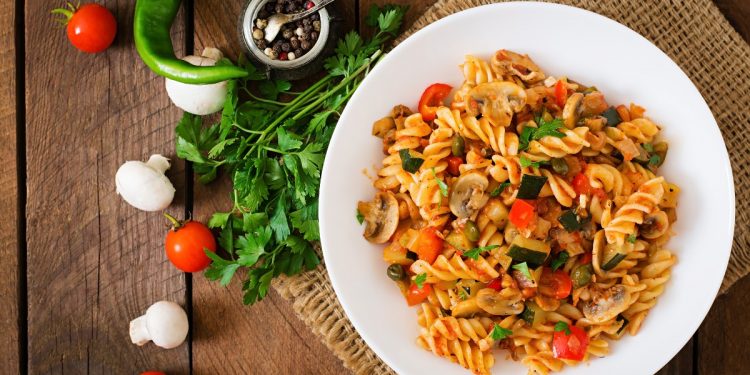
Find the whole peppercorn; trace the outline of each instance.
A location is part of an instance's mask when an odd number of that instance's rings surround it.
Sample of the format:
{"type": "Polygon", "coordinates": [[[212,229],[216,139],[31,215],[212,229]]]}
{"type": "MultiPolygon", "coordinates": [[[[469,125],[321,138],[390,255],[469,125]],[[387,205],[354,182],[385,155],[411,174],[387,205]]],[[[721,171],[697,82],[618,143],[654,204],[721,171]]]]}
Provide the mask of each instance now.
{"type": "Polygon", "coordinates": [[[313,30],[310,34],[310,38],[312,41],[316,41],[317,40],[319,35],[318,32],[314,31],[313,30]]]}
{"type": "Polygon", "coordinates": [[[290,39],[290,44],[292,49],[296,49],[299,48],[300,44],[299,39],[295,36],[290,39]]]}
{"type": "Polygon", "coordinates": [[[263,18],[258,18],[260,19],[257,19],[255,24],[258,29],[264,29],[267,27],[268,23],[268,21],[267,20],[263,18]]]}
{"type": "Polygon", "coordinates": [[[274,12],[277,13],[282,13],[283,11],[283,4],[281,3],[277,3],[274,8],[274,12]]]}
{"type": "Polygon", "coordinates": [[[291,60],[295,60],[296,58],[296,56],[294,52],[289,52],[287,56],[287,57],[291,62],[291,60]]]}
{"type": "Polygon", "coordinates": [[[319,32],[321,29],[321,23],[319,20],[315,20],[312,25],[314,30],[319,32]]]}
{"type": "Polygon", "coordinates": [[[304,32],[302,27],[297,27],[299,28],[296,28],[294,32],[297,36],[301,36],[304,32]]]}
{"type": "Polygon", "coordinates": [[[282,37],[285,39],[291,39],[294,35],[294,31],[291,29],[287,29],[284,29],[282,33],[282,37]]]}
{"type": "Polygon", "coordinates": [[[310,18],[306,18],[302,19],[302,22],[303,26],[310,25],[311,23],[311,22],[310,18]]]}
{"type": "Polygon", "coordinates": [[[304,33],[300,35],[299,34],[298,39],[301,41],[305,41],[309,39],[309,35],[306,33],[304,33]]]}
{"type": "Polygon", "coordinates": [[[267,47],[267,43],[266,43],[265,39],[257,39],[259,40],[255,40],[255,42],[259,49],[264,49],[267,47]]]}
{"type": "Polygon", "coordinates": [[[259,40],[264,38],[264,32],[261,30],[257,28],[254,28],[252,35],[254,39],[259,40]]]}
{"type": "Polygon", "coordinates": [[[309,50],[311,47],[311,43],[306,40],[302,40],[300,43],[301,48],[304,50],[309,50]]]}
{"type": "Polygon", "coordinates": [[[273,59],[277,59],[278,58],[278,54],[275,50],[271,50],[270,55],[269,53],[269,58],[273,59]]]}
{"type": "Polygon", "coordinates": [[[273,48],[272,46],[273,51],[277,53],[278,55],[281,51],[282,53],[281,43],[277,43],[279,42],[275,43],[274,42],[273,48]]]}
{"type": "Polygon", "coordinates": [[[283,61],[287,60],[288,58],[288,54],[287,52],[283,52],[279,55],[279,59],[283,61]]]}
{"type": "Polygon", "coordinates": [[[285,42],[281,44],[281,50],[284,52],[289,52],[290,50],[290,43],[285,42]]]}
{"type": "Polygon", "coordinates": [[[297,57],[301,57],[303,54],[303,52],[301,48],[296,48],[298,49],[295,49],[294,53],[297,57]]]}
{"type": "Polygon", "coordinates": [[[320,19],[319,13],[315,13],[310,16],[313,21],[319,21],[320,19]]]}

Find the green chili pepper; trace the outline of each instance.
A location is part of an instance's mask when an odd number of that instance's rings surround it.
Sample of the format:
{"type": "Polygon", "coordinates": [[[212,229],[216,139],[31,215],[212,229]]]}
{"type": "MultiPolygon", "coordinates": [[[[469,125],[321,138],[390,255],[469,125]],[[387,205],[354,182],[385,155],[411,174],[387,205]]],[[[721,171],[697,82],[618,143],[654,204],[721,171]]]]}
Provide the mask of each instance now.
{"type": "Polygon", "coordinates": [[[176,57],[170,35],[170,29],[180,6],[180,0],[137,0],[135,9],[134,22],[134,39],[137,51],[146,65],[157,74],[176,81],[191,84],[209,84],[247,76],[248,72],[240,67],[230,65],[210,66],[195,66],[176,57]]]}

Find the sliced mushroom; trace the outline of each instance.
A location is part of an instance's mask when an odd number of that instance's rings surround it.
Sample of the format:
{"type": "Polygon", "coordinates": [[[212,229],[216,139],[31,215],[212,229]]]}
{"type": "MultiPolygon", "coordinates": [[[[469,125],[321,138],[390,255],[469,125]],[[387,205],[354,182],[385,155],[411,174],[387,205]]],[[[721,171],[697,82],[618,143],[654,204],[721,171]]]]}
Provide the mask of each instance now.
{"type": "Polygon", "coordinates": [[[496,52],[491,59],[491,66],[494,72],[501,76],[506,76],[515,75],[525,82],[531,83],[540,81],[545,79],[545,75],[541,70],[528,55],[523,55],[504,49],[496,52]]]}
{"type": "Polygon", "coordinates": [[[565,127],[569,129],[574,128],[576,124],[581,113],[581,106],[582,100],[584,96],[580,93],[573,93],[567,100],[563,109],[563,113],[562,115],[565,127]]]}
{"type": "Polygon", "coordinates": [[[514,113],[520,111],[526,103],[526,93],[524,89],[517,85],[511,82],[501,81],[497,81],[480,84],[473,88],[465,98],[465,103],[466,112],[472,116],[476,116],[480,113],[489,120],[492,125],[506,127],[510,125],[514,113]]]}
{"type": "Polygon", "coordinates": [[[382,118],[378,120],[373,123],[372,131],[372,135],[376,136],[382,139],[387,135],[389,131],[396,128],[396,125],[393,117],[388,116],[382,118]]]}
{"type": "Polygon", "coordinates": [[[487,177],[477,173],[470,173],[461,176],[455,180],[451,193],[449,205],[452,213],[459,218],[464,218],[472,216],[481,208],[486,204],[489,199],[489,195],[485,191],[489,184],[487,177]]]}
{"type": "Polygon", "coordinates": [[[465,317],[469,317],[475,314],[483,312],[483,310],[478,306],[477,302],[477,298],[471,298],[469,299],[458,303],[451,309],[451,316],[458,318],[465,317]]]}
{"type": "Polygon", "coordinates": [[[663,211],[659,210],[646,216],[639,228],[640,235],[648,239],[654,239],[660,237],[666,233],[669,227],[669,219],[667,214],[663,211]]]}
{"type": "Polygon", "coordinates": [[[628,308],[628,294],[624,285],[616,285],[604,290],[591,290],[592,294],[592,299],[582,303],[582,310],[585,316],[594,323],[602,323],[614,318],[628,308]]]}
{"type": "Polygon", "coordinates": [[[364,216],[365,225],[364,237],[370,242],[379,244],[387,242],[397,229],[399,221],[399,209],[397,200],[392,192],[378,192],[372,202],[366,202],[360,201],[358,204],[358,212],[364,216]]]}
{"type": "Polygon", "coordinates": [[[497,315],[509,315],[520,314],[524,309],[524,305],[521,294],[517,290],[510,288],[505,288],[499,291],[491,288],[486,288],[479,291],[476,298],[478,307],[490,314],[497,315]]]}
{"type": "Polygon", "coordinates": [[[561,300],[551,297],[540,295],[536,295],[534,298],[534,302],[543,310],[548,312],[555,311],[561,306],[561,300]]]}

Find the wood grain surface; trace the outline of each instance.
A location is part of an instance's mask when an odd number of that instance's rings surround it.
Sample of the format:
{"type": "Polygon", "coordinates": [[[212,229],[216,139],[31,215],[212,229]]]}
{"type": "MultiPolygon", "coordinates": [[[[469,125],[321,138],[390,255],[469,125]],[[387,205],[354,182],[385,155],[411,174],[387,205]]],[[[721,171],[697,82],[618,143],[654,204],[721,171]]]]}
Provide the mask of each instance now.
{"type": "MultiPolygon", "coordinates": [[[[164,256],[163,241],[167,226],[159,214],[141,212],[127,205],[115,192],[114,173],[125,160],[146,159],[152,153],[161,153],[175,161],[168,174],[179,194],[168,212],[183,217],[191,207],[195,218],[204,222],[216,210],[226,210],[230,205],[228,180],[222,179],[206,187],[195,182],[189,168],[174,156],[174,127],[181,114],[168,100],[163,87],[164,82],[141,63],[132,45],[133,1],[115,0],[99,1],[114,13],[119,23],[117,41],[106,53],[91,55],[76,51],[48,15],[51,8],[60,4],[37,0],[16,1],[0,0],[0,38],[3,79],[0,83],[0,186],[0,205],[7,213],[0,225],[0,264],[5,274],[0,290],[0,373],[63,374],[136,374],[149,369],[175,374],[347,374],[347,369],[295,315],[289,303],[273,292],[261,303],[251,307],[242,306],[240,284],[235,281],[226,289],[200,275],[186,275],[175,270],[164,256]],[[127,322],[142,314],[151,303],[164,299],[186,305],[191,316],[191,342],[172,350],[130,344],[127,322]]],[[[715,303],[697,334],[659,374],[747,374],[750,325],[742,316],[750,301],[750,278],[744,278],[715,303]]],[[[215,46],[236,58],[240,45],[235,25],[244,0],[191,0],[176,19],[172,37],[179,56],[189,47],[200,53],[204,46],[215,46]]],[[[369,33],[362,20],[372,4],[397,3],[410,5],[406,27],[435,0],[337,0],[335,7],[347,28],[369,33]]],[[[716,0],[717,5],[746,40],[750,40],[750,3],[746,0],[716,0]]]]}
{"type": "Polygon", "coordinates": [[[0,48],[3,52],[0,56],[0,74],[3,78],[0,82],[0,141],[0,178],[0,206],[4,211],[5,217],[0,222],[0,267],[4,272],[3,280],[0,284],[0,362],[8,373],[19,373],[20,348],[23,343],[19,343],[19,300],[19,246],[24,241],[19,241],[19,207],[18,174],[17,113],[16,51],[15,46],[16,30],[13,26],[15,22],[15,2],[7,0],[0,0],[0,7],[0,48]]]}

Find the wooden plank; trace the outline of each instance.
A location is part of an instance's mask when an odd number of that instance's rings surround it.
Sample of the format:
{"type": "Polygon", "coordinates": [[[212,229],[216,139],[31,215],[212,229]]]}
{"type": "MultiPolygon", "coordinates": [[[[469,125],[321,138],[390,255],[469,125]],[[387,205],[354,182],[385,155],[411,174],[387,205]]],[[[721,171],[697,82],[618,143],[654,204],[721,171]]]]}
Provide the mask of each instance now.
{"type": "Polygon", "coordinates": [[[729,21],[730,23],[746,41],[750,43],[750,2],[746,0],[714,0],[714,2],[729,21]]]}
{"type": "MultiPolygon", "coordinates": [[[[164,81],[146,68],[135,52],[132,39],[132,17],[135,2],[110,0],[104,2],[119,21],[117,42],[107,52],[95,55],[80,53],[67,42],[64,31],[53,28],[48,15],[50,3],[46,1],[26,1],[26,46],[26,62],[27,174],[28,198],[27,202],[29,374],[137,373],[149,369],[158,369],[172,374],[189,373],[188,344],[172,350],[163,350],[151,345],[139,347],[129,343],[128,322],[142,314],[151,303],[165,299],[185,305],[185,276],[170,265],[162,249],[166,226],[161,214],[140,212],[126,204],[115,192],[114,175],[121,162],[146,158],[153,153],[161,153],[174,159],[173,128],[180,115],[164,93],[164,81]]],[[[178,191],[178,197],[168,211],[181,217],[184,210],[184,163],[176,161],[168,174],[178,191]]],[[[173,36],[179,49],[184,43],[184,18],[179,16],[173,36]]]]}
{"type": "Polygon", "coordinates": [[[725,295],[718,297],[699,330],[699,336],[697,359],[697,371],[702,375],[725,374],[742,374],[748,372],[748,359],[750,352],[748,345],[750,341],[750,326],[744,314],[750,304],[750,278],[746,277],[736,283],[725,295]]]}
{"type": "MultiPolygon", "coordinates": [[[[193,280],[193,374],[241,373],[336,374],[346,372],[341,363],[296,316],[290,304],[273,291],[261,302],[251,307],[243,306],[241,285],[237,278],[226,288],[207,280],[201,275],[194,275],[193,280]]],[[[242,47],[235,26],[243,1],[229,2],[218,0],[195,0],[195,50],[200,51],[206,46],[218,47],[230,57],[236,59],[242,47]]],[[[225,175],[218,180],[207,187],[195,182],[194,207],[194,218],[206,222],[213,212],[231,209],[230,191],[232,187],[225,175]]],[[[352,28],[355,22],[353,1],[349,0],[334,3],[348,30],[352,28]]],[[[296,88],[305,86],[305,81],[295,84],[296,88]]]]}
{"type": "Polygon", "coordinates": [[[0,82],[0,124],[0,142],[3,146],[0,151],[0,205],[4,211],[4,217],[0,224],[0,269],[4,270],[3,281],[0,285],[0,362],[8,373],[19,373],[19,300],[19,270],[18,257],[19,253],[18,200],[17,141],[16,126],[17,122],[16,113],[16,70],[15,27],[9,26],[15,24],[15,1],[3,0],[0,3],[0,24],[7,25],[0,32],[0,50],[6,51],[0,57],[0,74],[3,78],[0,82]]]}
{"type": "Polygon", "coordinates": [[[660,375],[682,375],[693,374],[695,373],[694,364],[694,344],[697,339],[695,335],[686,344],[675,357],[660,370],[657,374],[660,375]]]}
{"type": "Polygon", "coordinates": [[[364,35],[372,35],[373,29],[365,25],[364,20],[373,4],[374,5],[382,6],[386,4],[408,5],[409,8],[404,18],[404,22],[402,30],[407,30],[415,20],[419,18],[424,12],[428,8],[438,0],[359,0],[359,27],[363,32],[364,35]]]}

